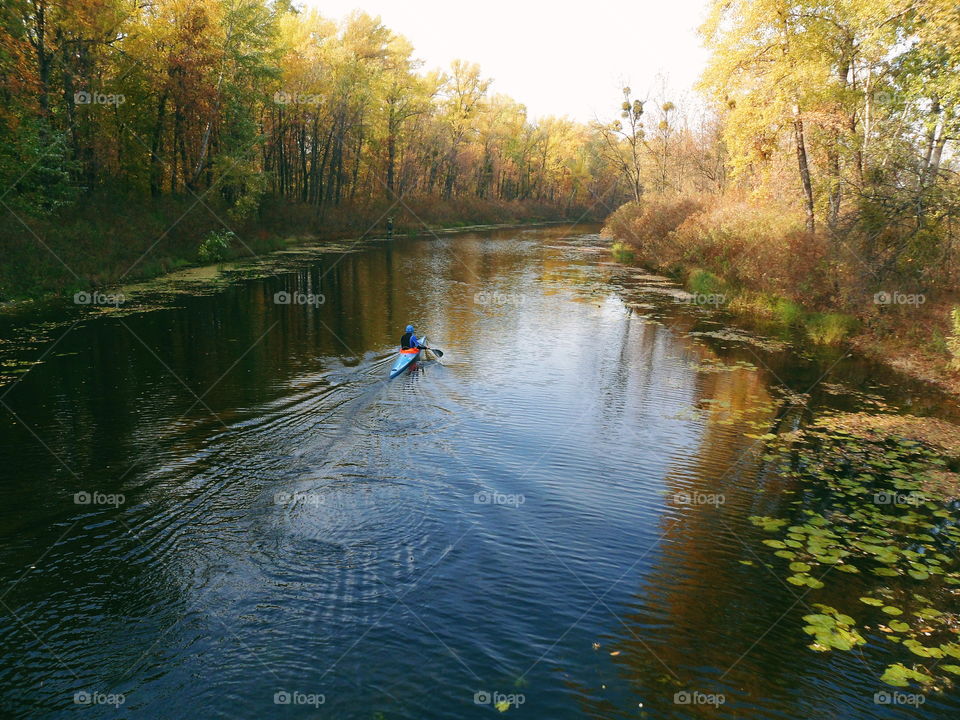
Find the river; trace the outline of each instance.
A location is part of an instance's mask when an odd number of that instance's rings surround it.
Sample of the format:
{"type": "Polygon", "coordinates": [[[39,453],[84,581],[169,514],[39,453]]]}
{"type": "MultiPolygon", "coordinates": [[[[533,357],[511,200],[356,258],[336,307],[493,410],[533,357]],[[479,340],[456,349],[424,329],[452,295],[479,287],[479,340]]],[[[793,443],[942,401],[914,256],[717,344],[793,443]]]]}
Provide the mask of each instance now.
{"type": "Polygon", "coordinates": [[[611,262],[592,226],[481,231],[288,252],[228,270],[217,285],[146,286],[116,313],[73,304],[2,317],[0,327],[8,383],[0,389],[0,533],[0,688],[5,716],[29,718],[481,718],[497,712],[531,718],[812,718],[959,717],[960,698],[954,690],[927,694],[921,710],[876,702],[886,649],[870,641],[857,652],[813,652],[800,628],[816,597],[785,583],[761,561],[763,533],[747,517],[788,515],[790,497],[764,468],[755,433],[795,425],[826,408],[932,412],[940,403],[936,396],[862,360],[729,329],[711,306],[692,302],[672,282],[611,262]],[[445,354],[387,382],[396,342],[409,321],[445,354]]]}

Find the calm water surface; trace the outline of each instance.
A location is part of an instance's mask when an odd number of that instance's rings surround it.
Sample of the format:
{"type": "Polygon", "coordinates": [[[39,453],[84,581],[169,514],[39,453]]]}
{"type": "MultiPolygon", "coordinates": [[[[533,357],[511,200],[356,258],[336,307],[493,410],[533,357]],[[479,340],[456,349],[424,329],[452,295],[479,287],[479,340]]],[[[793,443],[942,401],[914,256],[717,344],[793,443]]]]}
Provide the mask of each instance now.
{"type": "Polygon", "coordinates": [[[931,412],[939,400],[862,362],[713,335],[724,328],[716,314],[685,302],[672,284],[608,262],[595,235],[556,226],[375,243],[351,254],[306,252],[281,255],[210,293],[157,291],[139,296],[143,311],[99,315],[73,306],[0,321],[5,366],[43,359],[0,389],[0,576],[0,694],[5,718],[489,718],[495,702],[515,702],[506,713],[531,718],[957,718],[959,694],[929,695],[920,711],[874,704],[885,653],[871,641],[861,653],[813,653],[800,629],[812,601],[759,563],[761,534],[746,517],[790,514],[780,483],[763,472],[756,441],[743,434],[786,428],[825,408],[870,409],[882,401],[911,412],[931,412]],[[387,383],[394,345],[410,321],[447,355],[387,383]],[[323,304],[276,304],[279,293],[323,295],[323,304]]]}

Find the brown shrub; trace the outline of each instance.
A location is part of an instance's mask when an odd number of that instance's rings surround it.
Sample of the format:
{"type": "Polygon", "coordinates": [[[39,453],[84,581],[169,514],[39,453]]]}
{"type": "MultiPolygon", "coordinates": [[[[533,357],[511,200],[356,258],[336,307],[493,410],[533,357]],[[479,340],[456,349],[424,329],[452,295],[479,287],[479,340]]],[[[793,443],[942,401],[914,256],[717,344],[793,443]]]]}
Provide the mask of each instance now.
{"type": "Polygon", "coordinates": [[[640,203],[630,203],[621,207],[610,216],[604,226],[604,234],[631,245],[645,262],[661,267],[673,264],[679,259],[678,254],[673,246],[672,235],[689,217],[701,211],[702,203],[688,198],[656,198],[640,203]]]}

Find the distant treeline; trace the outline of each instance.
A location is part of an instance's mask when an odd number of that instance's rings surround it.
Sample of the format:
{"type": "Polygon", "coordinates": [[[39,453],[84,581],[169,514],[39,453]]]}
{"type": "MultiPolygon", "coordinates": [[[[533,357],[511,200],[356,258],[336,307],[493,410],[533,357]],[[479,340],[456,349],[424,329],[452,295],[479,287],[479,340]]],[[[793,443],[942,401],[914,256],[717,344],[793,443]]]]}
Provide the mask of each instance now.
{"type": "Polygon", "coordinates": [[[617,178],[591,146],[592,129],[564,118],[530,119],[524,106],[506,96],[490,94],[491,83],[474,64],[456,60],[447,71],[423,72],[409,42],[366,14],[356,13],[339,23],[280,0],[7,0],[0,11],[0,188],[6,191],[1,200],[14,213],[37,216],[101,190],[133,190],[145,197],[172,194],[219,196],[237,220],[255,211],[266,194],[324,209],[403,196],[533,201],[570,208],[587,206],[617,178]]]}
{"type": "Polygon", "coordinates": [[[409,41],[360,11],[338,22],[280,0],[6,0],[0,9],[0,299],[128,281],[210,257],[197,249],[214,233],[226,256],[271,249],[288,236],[380,232],[391,215],[399,232],[423,228],[423,224],[456,225],[603,214],[625,200],[620,173],[602,154],[595,128],[563,118],[531,118],[522,104],[491,91],[491,82],[475,64],[455,60],[447,70],[424,70],[409,41]]]}

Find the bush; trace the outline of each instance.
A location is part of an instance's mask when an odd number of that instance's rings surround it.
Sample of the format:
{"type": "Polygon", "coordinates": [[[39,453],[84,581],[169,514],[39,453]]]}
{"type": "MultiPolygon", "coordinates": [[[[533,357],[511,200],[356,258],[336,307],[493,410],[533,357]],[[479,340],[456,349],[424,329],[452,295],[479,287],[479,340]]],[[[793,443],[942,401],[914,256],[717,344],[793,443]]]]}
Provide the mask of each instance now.
{"type": "Polygon", "coordinates": [[[206,237],[200,245],[197,254],[200,261],[204,263],[220,263],[227,259],[229,251],[231,247],[232,240],[236,237],[234,233],[230,231],[211,231],[206,237]]]}
{"type": "Polygon", "coordinates": [[[610,216],[605,224],[603,234],[632,246],[638,253],[642,261],[660,267],[672,264],[677,260],[677,254],[672,246],[673,242],[672,234],[687,218],[701,210],[701,203],[685,198],[656,198],[639,203],[630,203],[621,207],[610,216]]]}
{"type": "Polygon", "coordinates": [[[830,245],[823,236],[805,232],[801,214],[771,202],[750,201],[737,195],[729,195],[704,202],[683,198],[668,199],[660,198],[625,205],[612,214],[605,225],[604,233],[637,249],[641,261],[663,271],[681,270],[690,272],[689,281],[694,282],[698,271],[714,275],[719,283],[816,307],[830,306],[840,286],[836,270],[829,261],[830,245]]]}

